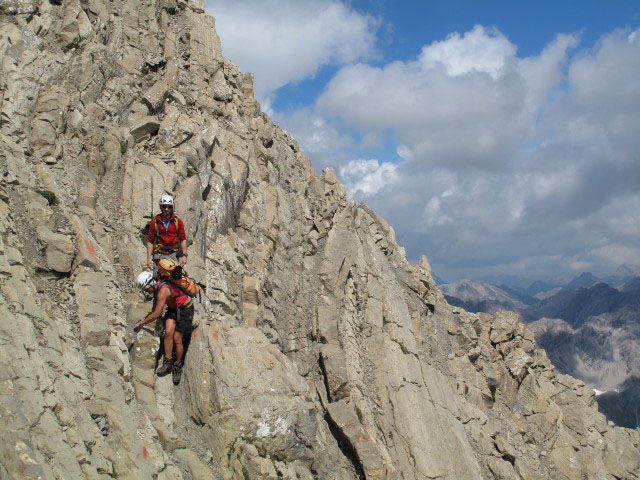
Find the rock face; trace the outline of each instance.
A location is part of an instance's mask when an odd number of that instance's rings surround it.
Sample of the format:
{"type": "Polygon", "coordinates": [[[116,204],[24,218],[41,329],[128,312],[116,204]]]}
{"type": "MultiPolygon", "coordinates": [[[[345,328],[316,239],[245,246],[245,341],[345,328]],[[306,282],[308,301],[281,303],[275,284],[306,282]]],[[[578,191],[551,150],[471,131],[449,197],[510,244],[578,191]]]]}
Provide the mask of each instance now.
{"type": "Polygon", "coordinates": [[[202,0],[125,0],[11,1],[0,3],[1,110],[0,141],[0,373],[0,478],[254,479],[258,478],[315,479],[638,478],[640,459],[638,431],[610,427],[595,406],[594,394],[581,382],[555,372],[544,353],[534,348],[533,336],[512,313],[471,314],[448,305],[436,287],[426,258],[417,265],[408,263],[389,225],[366,207],[349,201],[331,169],[317,176],[293,139],[262,114],[252,95],[252,79],[222,57],[212,18],[204,13],[202,0]],[[139,320],[150,307],[134,289],[134,279],[146,261],[141,233],[163,192],[175,193],[177,213],[185,220],[189,242],[188,273],[206,283],[206,296],[197,305],[198,329],[190,336],[181,385],[153,374],[159,339],[145,330],[134,338],[127,325],[139,320]],[[38,189],[53,192],[59,202],[50,206],[36,199],[38,189]]]}
{"type": "Polygon", "coordinates": [[[640,310],[634,306],[627,305],[612,312],[590,317],[579,328],[573,328],[561,319],[542,319],[527,325],[535,334],[537,344],[545,349],[556,368],[562,372],[583,380],[606,395],[598,397],[599,409],[618,424],[635,428],[639,426],[640,391],[638,387],[638,372],[640,372],[640,359],[638,355],[640,342],[640,310]]]}

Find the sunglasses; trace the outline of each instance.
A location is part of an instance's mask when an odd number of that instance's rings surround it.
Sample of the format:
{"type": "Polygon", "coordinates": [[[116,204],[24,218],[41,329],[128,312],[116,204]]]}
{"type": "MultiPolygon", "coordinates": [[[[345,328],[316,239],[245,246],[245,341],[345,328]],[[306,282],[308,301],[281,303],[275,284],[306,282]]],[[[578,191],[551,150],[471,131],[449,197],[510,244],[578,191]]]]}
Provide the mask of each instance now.
{"type": "Polygon", "coordinates": [[[160,205],[160,208],[162,209],[169,208],[167,209],[171,209],[174,208],[170,205],[160,205]]]}

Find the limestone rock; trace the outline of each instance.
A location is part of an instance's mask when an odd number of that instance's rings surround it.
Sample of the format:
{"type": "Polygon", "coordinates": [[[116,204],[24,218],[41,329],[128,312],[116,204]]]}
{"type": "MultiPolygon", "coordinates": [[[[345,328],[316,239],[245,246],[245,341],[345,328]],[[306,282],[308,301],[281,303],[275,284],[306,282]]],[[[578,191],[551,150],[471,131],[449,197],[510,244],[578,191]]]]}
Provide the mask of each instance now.
{"type": "Polygon", "coordinates": [[[346,362],[343,351],[336,345],[323,345],[321,348],[321,364],[328,387],[328,393],[330,397],[330,401],[337,401],[349,396],[350,388],[346,362]]]}
{"type": "Polygon", "coordinates": [[[496,313],[493,326],[492,325],[490,336],[491,342],[498,343],[509,340],[514,336],[519,320],[517,313],[502,310],[496,313]]]}
{"type": "Polygon", "coordinates": [[[328,411],[332,420],[345,436],[350,445],[354,450],[362,467],[362,469],[367,478],[380,479],[387,477],[388,470],[383,457],[379,452],[377,447],[367,433],[362,427],[357,417],[356,412],[352,406],[344,400],[339,401],[328,405],[328,411]]]}
{"type": "Polygon", "coordinates": [[[193,136],[196,129],[195,126],[187,114],[181,112],[176,107],[169,105],[166,110],[166,114],[160,125],[158,135],[158,147],[163,150],[167,150],[179,146],[193,136]]]}
{"type": "Polygon", "coordinates": [[[186,449],[179,449],[174,452],[174,454],[178,459],[180,463],[185,465],[185,469],[189,472],[192,478],[212,478],[213,476],[211,471],[198,457],[193,451],[186,449]]]}
{"type": "Polygon", "coordinates": [[[38,233],[40,240],[47,246],[45,251],[47,267],[52,270],[63,273],[67,273],[71,271],[71,267],[74,259],[75,249],[73,240],[68,236],[51,232],[50,230],[43,226],[38,228],[38,233]]]}
{"type": "Polygon", "coordinates": [[[203,0],[164,0],[104,2],[96,0],[0,1],[0,56],[4,66],[0,147],[0,348],[0,478],[220,478],[349,479],[639,478],[639,432],[614,427],[597,411],[595,398],[583,383],[557,373],[515,313],[471,314],[448,305],[435,283],[426,257],[417,266],[408,262],[391,226],[366,206],[349,200],[333,169],[317,175],[295,140],[263,114],[254,99],[252,78],[223,57],[213,18],[204,13],[203,0]],[[162,352],[162,320],[135,334],[131,327],[154,307],[135,287],[135,278],[146,266],[146,228],[164,193],[173,194],[188,234],[188,273],[204,284],[203,294],[195,300],[195,330],[183,336],[184,366],[180,384],[154,373],[162,352]],[[54,207],[35,191],[53,191],[59,201],[54,207]]]}
{"type": "Polygon", "coordinates": [[[138,143],[148,138],[153,134],[157,132],[160,127],[160,122],[157,117],[152,115],[147,117],[142,118],[135,121],[130,129],[130,132],[134,139],[136,143],[138,143]]]}
{"type": "Polygon", "coordinates": [[[50,228],[54,226],[52,220],[53,212],[49,205],[48,200],[40,193],[29,191],[27,194],[27,202],[25,206],[30,218],[36,225],[50,228]]]}
{"type": "Polygon", "coordinates": [[[169,86],[164,79],[160,79],[151,87],[147,91],[144,95],[143,100],[147,105],[150,111],[154,113],[159,113],[162,109],[164,105],[165,100],[169,93],[169,86]]]}
{"type": "Polygon", "coordinates": [[[532,364],[534,360],[521,349],[515,349],[505,358],[505,362],[507,367],[515,378],[520,379],[525,373],[528,366],[532,364]]]}
{"type": "Polygon", "coordinates": [[[86,267],[95,271],[99,269],[101,263],[96,252],[97,244],[92,235],[91,236],[88,229],[84,224],[77,216],[74,215],[69,219],[76,235],[78,248],[77,249],[77,254],[74,261],[74,270],[78,267],[86,267]]]}
{"type": "Polygon", "coordinates": [[[12,15],[33,14],[38,8],[42,0],[5,0],[0,5],[0,10],[3,14],[12,15]]]}
{"type": "Polygon", "coordinates": [[[91,23],[78,0],[75,0],[64,3],[64,16],[61,28],[58,33],[58,41],[62,44],[64,48],[70,48],[76,46],[81,41],[87,38],[91,31],[91,23]]]}

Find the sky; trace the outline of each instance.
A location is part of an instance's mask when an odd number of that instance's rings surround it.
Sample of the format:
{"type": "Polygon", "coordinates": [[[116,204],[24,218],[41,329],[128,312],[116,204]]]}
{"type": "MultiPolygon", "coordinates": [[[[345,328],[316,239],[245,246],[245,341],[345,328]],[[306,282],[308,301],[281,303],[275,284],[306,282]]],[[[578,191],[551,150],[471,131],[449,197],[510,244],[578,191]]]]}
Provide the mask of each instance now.
{"type": "Polygon", "coordinates": [[[640,265],[640,1],[500,1],[282,0],[205,0],[207,11],[214,16],[224,55],[254,77],[255,97],[273,121],[291,133],[318,172],[329,166],[335,170],[352,199],[365,202],[392,225],[411,262],[426,254],[434,273],[446,281],[508,274],[538,279],[577,275],[586,270],[603,276],[621,265],[640,265]]]}

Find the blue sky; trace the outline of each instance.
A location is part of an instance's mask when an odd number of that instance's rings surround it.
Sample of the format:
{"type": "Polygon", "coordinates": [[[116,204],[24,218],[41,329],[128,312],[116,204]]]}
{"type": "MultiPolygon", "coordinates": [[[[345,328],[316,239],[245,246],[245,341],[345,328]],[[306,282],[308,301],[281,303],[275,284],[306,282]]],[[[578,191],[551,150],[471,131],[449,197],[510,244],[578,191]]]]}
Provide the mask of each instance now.
{"type": "Polygon", "coordinates": [[[255,96],[274,121],[292,133],[318,170],[331,165],[354,198],[368,203],[393,226],[411,261],[426,254],[436,274],[448,280],[504,273],[541,278],[590,270],[601,275],[622,264],[640,264],[640,187],[640,33],[640,1],[583,2],[487,2],[455,1],[441,2],[306,0],[207,0],[207,9],[215,18],[225,55],[255,77],[255,96]]]}
{"type": "MultiPolygon", "coordinates": [[[[403,0],[397,1],[359,0],[345,3],[360,12],[372,15],[380,19],[381,25],[378,34],[380,56],[370,63],[377,64],[392,60],[409,60],[415,57],[425,43],[446,38],[449,33],[470,31],[476,24],[497,27],[518,47],[518,55],[527,56],[538,53],[559,33],[581,33],[583,45],[593,45],[602,34],[623,27],[632,27],[640,25],[640,2],[627,0],[607,2],[590,0],[586,1],[497,1],[483,2],[464,0],[441,2],[426,1],[420,2],[403,0]]],[[[336,65],[327,65],[313,78],[287,85],[280,90],[275,109],[284,110],[311,104],[337,69],[336,65]]],[[[209,11],[214,11],[213,4],[209,11]]]]}

